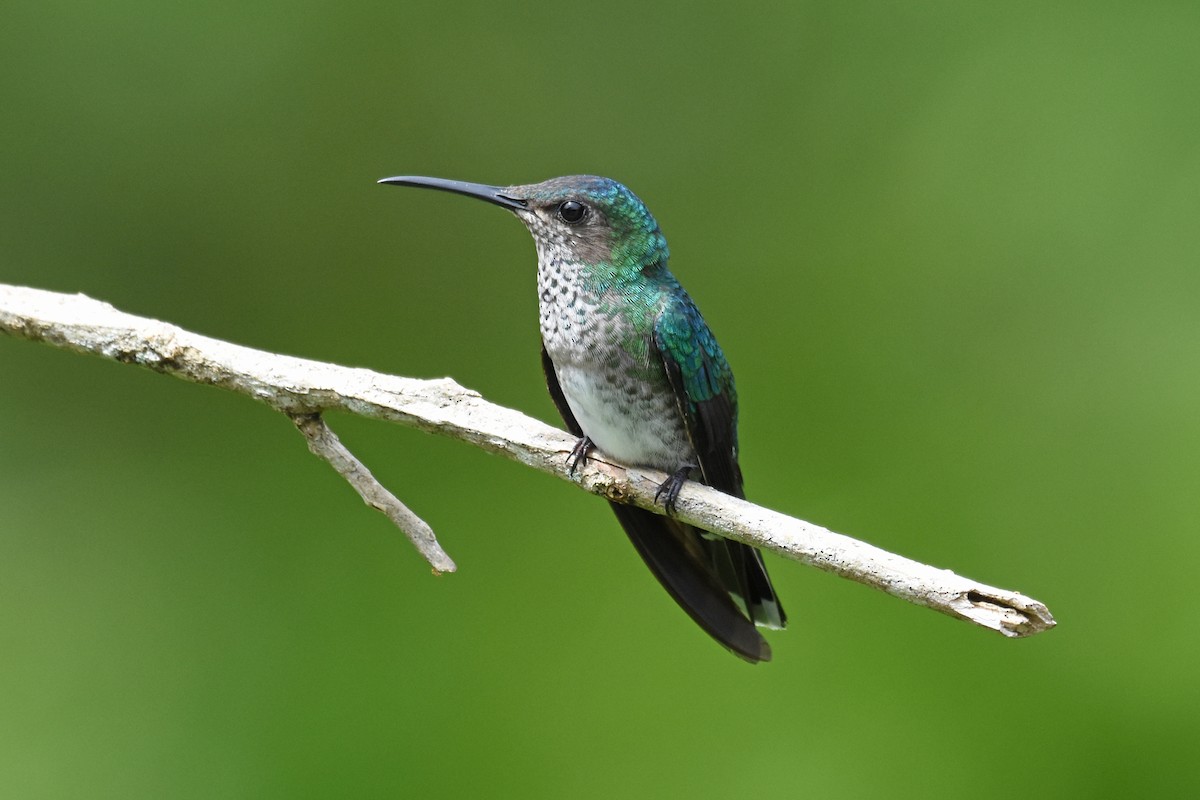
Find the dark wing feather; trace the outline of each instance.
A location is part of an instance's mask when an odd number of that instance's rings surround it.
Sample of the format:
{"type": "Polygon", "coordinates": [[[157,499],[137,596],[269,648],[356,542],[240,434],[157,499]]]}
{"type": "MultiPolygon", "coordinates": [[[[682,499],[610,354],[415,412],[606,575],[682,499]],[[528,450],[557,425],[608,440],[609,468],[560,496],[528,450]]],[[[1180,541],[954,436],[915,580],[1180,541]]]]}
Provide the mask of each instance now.
{"type": "MultiPolygon", "coordinates": [[[[737,454],[737,396],[731,369],[714,337],[689,297],[681,293],[673,298],[656,319],[654,345],[678,402],[679,411],[698,459],[703,482],[726,493],[744,498],[743,481],[737,454]]],[[[756,623],[773,628],[784,628],[787,617],[775,593],[759,551],[747,545],[720,538],[704,537],[711,563],[730,592],[756,623]]]]}
{"type": "MultiPolygon", "coordinates": [[[[610,502],[611,507],[635,548],[655,577],[690,617],[713,638],[739,657],[751,662],[770,660],[771,652],[767,643],[734,603],[724,585],[709,565],[710,557],[706,543],[696,529],[660,515],[632,506],[610,502]]],[[[543,369],[550,395],[569,430],[577,436],[585,435],[567,404],[551,360],[543,345],[541,356],[543,369]]]]}
{"type": "Polygon", "coordinates": [[[692,302],[685,294],[673,299],[662,311],[656,321],[654,332],[654,345],[675,395],[705,483],[728,494],[744,497],[742,476],[737,459],[737,397],[732,372],[718,344],[692,302]]]}
{"type": "Polygon", "coordinates": [[[584,435],[567,402],[558,380],[552,361],[543,343],[541,350],[541,362],[549,393],[569,432],[576,436],[582,437],[584,435]]]}
{"type": "Polygon", "coordinates": [[[698,551],[704,543],[696,529],[677,521],[633,506],[611,503],[613,510],[639,554],[658,580],[684,611],[713,638],[736,655],[752,663],[771,660],[771,651],[769,645],[735,603],[717,575],[705,567],[704,558],[698,551]]]}

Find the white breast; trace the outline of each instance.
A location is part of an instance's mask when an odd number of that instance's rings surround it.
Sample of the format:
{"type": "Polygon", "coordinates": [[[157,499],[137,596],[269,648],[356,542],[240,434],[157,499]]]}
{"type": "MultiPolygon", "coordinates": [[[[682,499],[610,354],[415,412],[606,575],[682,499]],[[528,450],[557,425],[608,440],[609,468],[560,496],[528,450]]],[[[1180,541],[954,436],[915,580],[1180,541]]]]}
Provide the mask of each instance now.
{"type": "Polygon", "coordinates": [[[564,365],[555,369],[566,400],[582,430],[602,452],[624,463],[673,471],[694,458],[673,397],[661,392],[655,392],[647,385],[616,375],[570,365],[564,365]]]}

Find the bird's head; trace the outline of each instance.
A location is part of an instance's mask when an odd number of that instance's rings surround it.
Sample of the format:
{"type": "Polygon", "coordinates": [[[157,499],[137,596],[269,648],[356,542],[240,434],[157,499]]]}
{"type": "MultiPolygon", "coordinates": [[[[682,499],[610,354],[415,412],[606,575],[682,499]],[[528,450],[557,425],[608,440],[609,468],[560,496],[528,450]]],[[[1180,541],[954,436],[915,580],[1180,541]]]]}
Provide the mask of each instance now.
{"type": "Polygon", "coordinates": [[[546,263],[553,260],[590,267],[604,267],[618,274],[634,274],[654,264],[665,263],[668,253],[666,242],[655,220],[641,200],[622,184],[608,178],[584,175],[554,178],[540,183],[504,187],[417,176],[405,176],[382,179],[380,183],[437,189],[474,197],[510,209],[528,227],[536,242],[540,260],[546,263]]]}

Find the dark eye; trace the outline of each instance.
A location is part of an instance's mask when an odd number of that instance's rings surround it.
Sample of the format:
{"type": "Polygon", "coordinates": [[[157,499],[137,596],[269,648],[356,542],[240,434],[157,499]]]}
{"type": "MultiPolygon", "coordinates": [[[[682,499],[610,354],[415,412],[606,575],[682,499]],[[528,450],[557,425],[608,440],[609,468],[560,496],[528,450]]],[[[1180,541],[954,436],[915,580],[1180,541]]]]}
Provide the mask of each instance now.
{"type": "Polygon", "coordinates": [[[583,220],[587,212],[587,207],[577,201],[569,200],[562,203],[558,206],[557,213],[558,217],[563,221],[569,224],[575,224],[583,220]]]}

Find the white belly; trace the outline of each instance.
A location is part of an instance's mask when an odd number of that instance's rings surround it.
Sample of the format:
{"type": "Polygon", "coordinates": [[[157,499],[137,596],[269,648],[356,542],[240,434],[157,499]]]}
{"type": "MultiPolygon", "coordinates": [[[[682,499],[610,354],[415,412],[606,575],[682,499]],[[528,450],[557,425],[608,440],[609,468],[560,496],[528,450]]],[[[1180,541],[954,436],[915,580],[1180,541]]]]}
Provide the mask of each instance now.
{"type": "Polygon", "coordinates": [[[677,405],[669,391],[654,391],[646,383],[621,376],[565,365],[555,370],[565,398],[580,427],[602,452],[626,464],[652,467],[672,472],[693,459],[692,448],[687,440],[677,405]]]}

